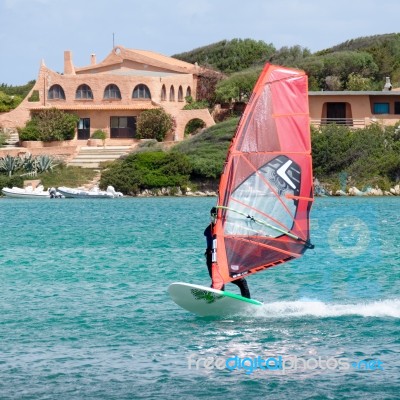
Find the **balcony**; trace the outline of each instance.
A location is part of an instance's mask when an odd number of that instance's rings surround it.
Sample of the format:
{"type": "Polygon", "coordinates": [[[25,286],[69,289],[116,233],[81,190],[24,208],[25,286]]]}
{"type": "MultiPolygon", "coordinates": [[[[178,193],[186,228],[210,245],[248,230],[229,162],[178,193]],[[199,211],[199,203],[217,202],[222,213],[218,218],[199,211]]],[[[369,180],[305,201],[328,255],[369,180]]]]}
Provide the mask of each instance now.
{"type": "Polygon", "coordinates": [[[312,119],[310,120],[311,124],[312,125],[316,127],[325,126],[331,124],[335,124],[343,126],[351,127],[356,128],[364,128],[369,124],[372,122],[369,118],[362,118],[358,119],[350,118],[322,118],[320,119],[312,119]]]}

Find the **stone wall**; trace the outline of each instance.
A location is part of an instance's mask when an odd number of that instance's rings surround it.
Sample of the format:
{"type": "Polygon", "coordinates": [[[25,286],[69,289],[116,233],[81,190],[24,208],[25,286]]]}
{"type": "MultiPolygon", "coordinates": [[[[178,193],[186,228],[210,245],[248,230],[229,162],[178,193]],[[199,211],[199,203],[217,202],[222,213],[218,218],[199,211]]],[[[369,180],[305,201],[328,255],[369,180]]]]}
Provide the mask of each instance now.
{"type": "Polygon", "coordinates": [[[17,148],[0,148],[0,157],[4,157],[8,155],[16,157],[17,156],[22,156],[29,153],[34,156],[41,155],[47,155],[56,157],[66,162],[71,159],[77,154],[78,148],[76,145],[72,145],[56,146],[56,145],[49,147],[35,147],[27,148],[23,147],[17,148]]]}

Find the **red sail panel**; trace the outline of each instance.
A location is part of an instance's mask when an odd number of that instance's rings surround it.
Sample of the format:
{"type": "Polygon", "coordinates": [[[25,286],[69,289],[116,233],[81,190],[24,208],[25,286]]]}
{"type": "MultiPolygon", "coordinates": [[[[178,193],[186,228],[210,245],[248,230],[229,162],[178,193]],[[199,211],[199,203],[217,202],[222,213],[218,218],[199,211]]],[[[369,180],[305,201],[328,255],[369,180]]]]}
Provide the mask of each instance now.
{"type": "Polygon", "coordinates": [[[295,70],[267,64],[259,77],[231,144],[220,183],[218,203],[218,216],[215,228],[217,243],[217,267],[225,283],[301,256],[310,246],[309,215],[313,199],[311,147],[308,104],[307,77],[303,71],[295,70]]]}

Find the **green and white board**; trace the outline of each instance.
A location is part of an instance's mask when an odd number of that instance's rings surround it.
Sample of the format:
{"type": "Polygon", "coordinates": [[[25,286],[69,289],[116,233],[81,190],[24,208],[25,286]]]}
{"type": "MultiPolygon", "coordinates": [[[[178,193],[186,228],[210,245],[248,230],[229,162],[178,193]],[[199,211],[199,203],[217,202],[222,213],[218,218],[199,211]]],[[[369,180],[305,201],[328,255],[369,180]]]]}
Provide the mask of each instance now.
{"type": "Polygon", "coordinates": [[[200,316],[220,316],[243,315],[249,314],[262,305],[261,302],[251,299],[245,298],[239,295],[225,291],[222,291],[199,285],[180,282],[176,282],[169,286],[168,291],[173,301],[178,305],[184,309],[200,316]]]}

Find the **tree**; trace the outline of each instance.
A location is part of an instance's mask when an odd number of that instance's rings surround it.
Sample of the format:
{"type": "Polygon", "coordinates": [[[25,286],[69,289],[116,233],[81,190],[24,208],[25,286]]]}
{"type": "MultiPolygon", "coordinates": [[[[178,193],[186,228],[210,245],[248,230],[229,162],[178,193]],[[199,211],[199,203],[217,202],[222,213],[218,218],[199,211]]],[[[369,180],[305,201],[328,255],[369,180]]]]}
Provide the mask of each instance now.
{"type": "Polygon", "coordinates": [[[187,103],[183,108],[183,110],[205,109],[209,108],[208,107],[208,102],[203,100],[201,101],[193,101],[193,99],[191,96],[187,96],[185,99],[187,103]]]}
{"type": "Polygon", "coordinates": [[[363,77],[360,75],[355,73],[351,73],[348,77],[347,83],[346,85],[346,89],[352,91],[359,91],[372,90],[372,87],[371,80],[372,79],[363,77]]]}
{"type": "Polygon", "coordinates": [[[26,97],[33,87],[36,81],[32,80],[27,83],[27,84],[20,86],[14,86],[3,83],[0,86],[0,91],[10,96],[18,96],[22,98],[26,97]]]}
{"type": "Polygon", "coordinates": [[[311,54],[310,50],[297,45],[294,46],[290,47],[285,46],[280,49],[274,53],[270,59],[270,62],[279,65],[295,67],[305,58],[310,56],[311,54]]]}
{"type": "Polygon", "coordinates": [[[372,55],[364,51],[360,52],[354,51],[338,51],[334,52],[323,53],[317,56],[315,55],[305,58],[299,62],[298,67],[306,71],[307,75],[319,81],[320,89],[330,90],[338,90],[340,80],[340,88],[346,87],[347,81],[350,74],[354,73],[364,78],[375,78],[378,71],[378,67],[374,60],[372,55]],[[335,82],[330,78],[326,80],[329,77],[335,77],[335,82]],[[330,88],[335,86],[335,89],[330,88]]]}
{"type": "Polygon", "coordinates": [[[205,67],[218,70],[225,73],[231,73],[236,72],[258,65],[263,64],[275,53],[276,49],[272,44],[268,44],[263,41],[258,41],[251,39],[233,39],[229,41],[225,40],[206,46],[192,50],[192,51],[172,56],[186,62],[197,63],[205,67]]]}
{"type": "Polygon", "coordinates": [[[215,94],[215,90],[218,83],[223,77],[221,73],[206,69],[202,69],[198,76],[197,89],[197,100],[201,102],[201,101],[205,101],[210,105],[208,106],[213,106],[216,100],[215,94]]]}
{"type": "Polygon", "coordinates": [[[215,93],[218,100],[224,102],[229,101],[247,101],[250,97],[253,90],[255,84],[262,69],[254,69],[256,68],[233,74],[229,77],[219,82],[217,85],[215,93]]]}
{"type": "Polygon", "coordinates": [[[145,139],[155,139],[160,142],[164,140],[168,132],[172,131],[173,125],[173,120],[171,114],[166,113],[163,109],[159,108],[157,109],[145,110],[138,116],[137,121],[137,137],[145,139]]]}
{"type": "Polygon", "coordinates": [[[326,89],[330,91],[337,91],[341,90],[342,86],[342,81],[341,83],[340,77],[336,76],[327,76],[325,79],[326,89]]]}
{"type": "Polygon", "coordinates": [[[15,108],[21,103],[22,99],[20,96],[14,95],[9,95],[1,91],[0,92],[0,112],[7,112],[15,108]]]}

